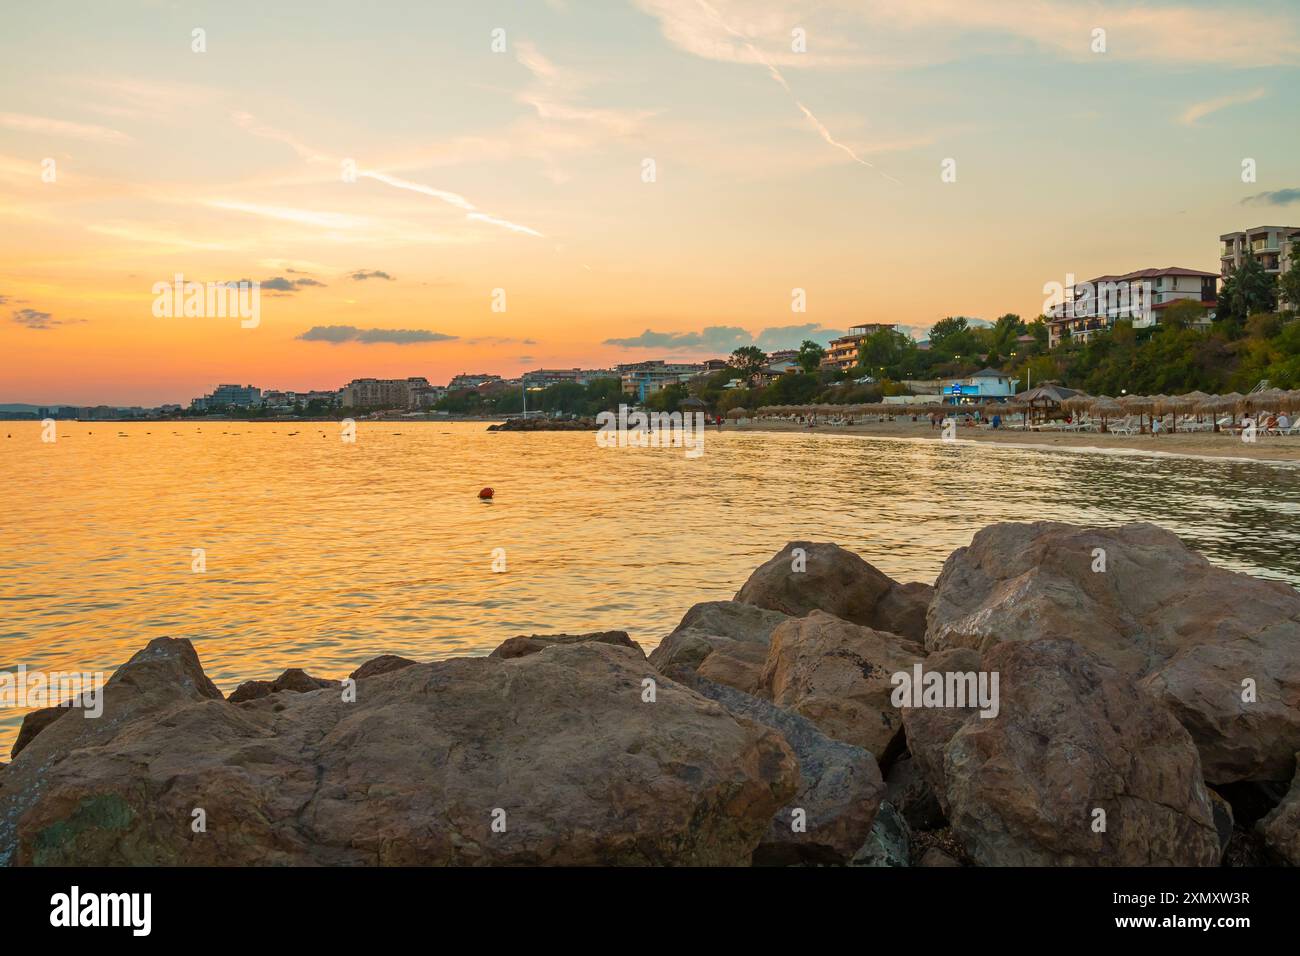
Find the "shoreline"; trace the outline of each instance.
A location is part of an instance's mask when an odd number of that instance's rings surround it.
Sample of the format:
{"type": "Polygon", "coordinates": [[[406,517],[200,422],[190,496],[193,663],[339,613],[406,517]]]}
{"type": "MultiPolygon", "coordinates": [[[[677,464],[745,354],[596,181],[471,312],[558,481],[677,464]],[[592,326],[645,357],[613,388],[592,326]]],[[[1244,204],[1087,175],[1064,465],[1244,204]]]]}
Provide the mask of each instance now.
{"type": "MultiPolygon", "coordinates": [[[[956,442],[962,444],[989,444],[1017,448],[1093,453],[1122,453],[1155,457],[1212,458],[1256,463],[1289,465],[1300,463],[1300,436],[1265,436],[1250,444],[1225,433],[1188,433],[1124,436],[1095,433],[1068,433],[986,429],[958,426],[956,442]]],[[[722,430],[737,432],[779,432],[919,441],[940,441],[940,429],[931,428],[928,420],[913,421],[907,420],[809,428],[795,422],[728,422],[722,430]]]]}

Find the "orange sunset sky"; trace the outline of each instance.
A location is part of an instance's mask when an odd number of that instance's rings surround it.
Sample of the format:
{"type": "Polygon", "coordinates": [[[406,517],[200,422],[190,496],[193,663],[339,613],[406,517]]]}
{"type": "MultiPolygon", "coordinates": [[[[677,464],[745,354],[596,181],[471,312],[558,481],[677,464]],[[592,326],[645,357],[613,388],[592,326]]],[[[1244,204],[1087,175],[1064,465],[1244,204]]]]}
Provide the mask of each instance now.
{"type": "Polygon", "coordinates": [[[674,0],[437,3],[45,1],[6,9],[0,55],[0,402],[146,404],[186,402],[222,381],[290,389],[335,388],[354,377],[424,375],[437,384],[462,371],[500,372],[721,355],[744,343],[776,348],[828,337],[860,321],[893,321],[918,336],[944,315],[1039,314],[1046,283],[1167,264],[1217,271],[1220,232],[1300,220],[1300,128],[1296,125],[1300,14],[1293,2],[1074,3],[1063,0],[932,0],[783,3],[674,0]],[[196,281],[262,281],[261,325],[244,330],[235,319],[154,317],[152,287],[178,273],[196,281]],[[794,288],[806,289],[807,311],[791,311],[794,288]],[[1242,182],[1242,159],[1255,160],[1256,181],[1242,182]],[[505,290],[506,312],[492,312],[493,289],[505,290]]]}

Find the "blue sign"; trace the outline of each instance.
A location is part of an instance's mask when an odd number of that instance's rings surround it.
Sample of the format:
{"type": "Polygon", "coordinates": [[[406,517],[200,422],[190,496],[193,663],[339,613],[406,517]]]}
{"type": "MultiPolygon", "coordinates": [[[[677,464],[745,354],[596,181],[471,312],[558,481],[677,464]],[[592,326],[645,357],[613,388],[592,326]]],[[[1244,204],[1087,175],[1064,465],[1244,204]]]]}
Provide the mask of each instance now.
{"type": "Polygon", "coordinates": [[[953,383],[951,387],[951,394],[958,396],[962,394],[962,385],[959,383],[953,383]]]}

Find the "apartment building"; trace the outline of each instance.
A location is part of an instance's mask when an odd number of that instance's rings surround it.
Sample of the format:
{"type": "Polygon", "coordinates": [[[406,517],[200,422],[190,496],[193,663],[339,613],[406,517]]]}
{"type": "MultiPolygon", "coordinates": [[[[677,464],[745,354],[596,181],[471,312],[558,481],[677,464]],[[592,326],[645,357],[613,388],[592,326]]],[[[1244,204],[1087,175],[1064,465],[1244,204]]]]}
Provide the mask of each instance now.
{"type": "Polygon", "coordinates": [[[551,385],[569,382],[584,385],[601,378],[618,378],[618,374],[613,369],[539,369],[523,373],[522,384],[529,388],[544,388],[551,385]]]}
{"type": "Polygon", "coordinates": [[[221,384],[211,393],[201,398],[192,399],[191,407],[196,410],[204,410],[224,406],[251,407],[261,404],[261,389],[250,385],[241,386],[237,384],[221,384]]]}
{"type": "MultiPolygon", "coordinates": [[[[1226,233],[1220,236],[1220,274],[1223,279],[1242,265],[1248,255],[1254,255],[1262,264],[1265,272],[1271,276],[1278,276],[1290,270],[1300,253],[1300,226],[1259,226],[1237,232],[1226,233]]],[[[1295,308],[1297,304],[1281,301],[1278,305],[1283,308],[1295,308]]]]}
{"type": "Polygon", "coordinates": [[[617,365],[615,370],[622,383],[623,392],[634,395],[637,401],[643,401],[649,395],[669,385],[688,381],[695,376],[707,371],[705,363],[670,363],[663,360],[644,361],[617,365]]]}
{"type": "Polygon", "coordinates": [[[851,327],[846,335],[832,340],[822,362],[822,368],[847,369],[856,365],[861,344],[868,338],[882,330],[893,330],[895,326],[891,323],[869,323],[851,327]]]}
{"type": "Polygon", "coordinates": [[[1095,335],[1113,326],[1118,319],[1130,320],[1135,328],[1147,328],[1158,324],[1161,311],[1181,300],[1194,300],[1212,310],[1217,303],[1217,274],[1179,267],[1141,269],[1118,275],[1105,275],[1081,282],[1065,290],[1064,300],[1048,308],[1049,347],[1055,347],[1067,336],[1078,341],[1087,341],[1095,335]]]}
{"type": "Polygon", "coordinates": [[[423,375],[404,379],[386,379],[368,378],[354,379],[340,390],[340,400],[343,407],[370,408],[416,407],[418,391],[431,387],[429,381],[423,375]]]}

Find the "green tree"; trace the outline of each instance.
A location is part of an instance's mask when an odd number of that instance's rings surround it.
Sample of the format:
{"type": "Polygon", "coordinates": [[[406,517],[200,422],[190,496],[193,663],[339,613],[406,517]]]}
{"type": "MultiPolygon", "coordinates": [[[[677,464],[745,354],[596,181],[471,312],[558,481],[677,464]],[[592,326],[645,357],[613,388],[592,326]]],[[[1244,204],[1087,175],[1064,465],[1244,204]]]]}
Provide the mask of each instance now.
{"type": "Polygon", "coordinates": [[[1238,326],[1242,326],[1252,313],[1275,311],[1277,306],[1278,282],[1276,278],[1268,275],[1260,261],[1253,255],[1248,255],[1240,267],[1230,271],[1220,290],[1218,315],[1238,326]]]}
{"type": "Polygon", "coordinates": [[[767,355],[763,350],[756,346],[751,345],[738,348],[731,353],[730,364],[744,373],[747,378],[760,370],[767,363],[767,355]]]}
{"type": "Polygon", "coordinates": [[[969,323],[965,317],[947,317],[931,327],[929,333],[929,341],[932,349],[945,349],[945,343],[950,342],[953,338],[969,332],[969,323]]]}
{"type": "Polygon", "coordinates": [[[1300,242],[1292,242],[1291,249],[1291,263],[1288,271],[1280,276],[1278,282],[1278,288],[1279,296],[1288,311],[1295,311],[1300,310],[1300,242]]]}
{"type": "Polygon", "coordinates": [[[811,374],[817,371],[826,353],[826,349],[816,342],[811,340],[804,340],[799,347],[797,358],[798,363],[805,373],[811,374]]]}

